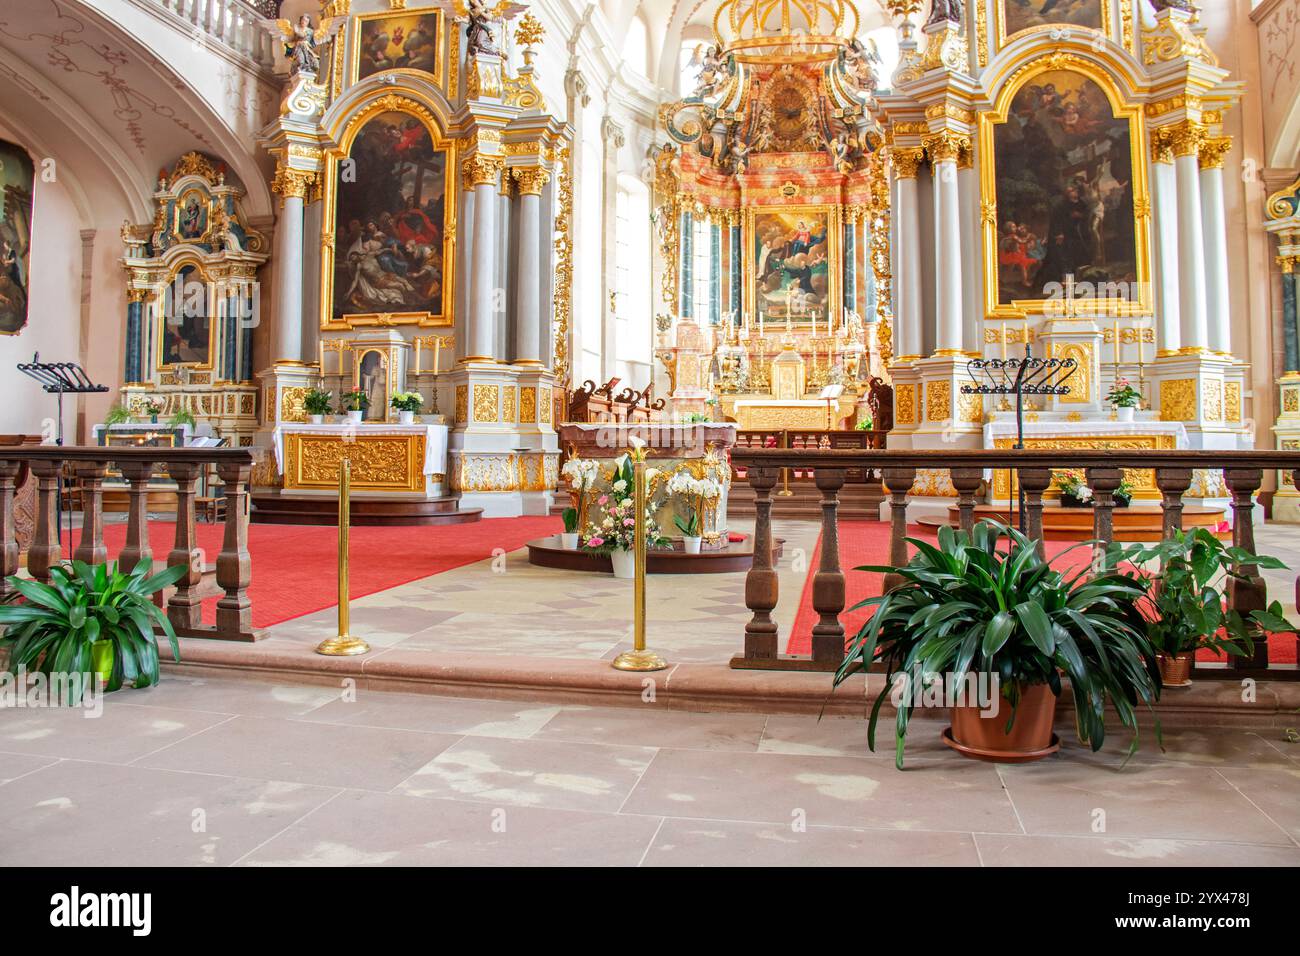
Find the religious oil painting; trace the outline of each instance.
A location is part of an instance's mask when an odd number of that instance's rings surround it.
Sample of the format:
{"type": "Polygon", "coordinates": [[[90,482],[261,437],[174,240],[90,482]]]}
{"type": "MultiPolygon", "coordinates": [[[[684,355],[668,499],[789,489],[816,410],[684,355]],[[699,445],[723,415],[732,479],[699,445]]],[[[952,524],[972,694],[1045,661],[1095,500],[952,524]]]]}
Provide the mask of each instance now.
{"type": "Polygon", "coordinates": [[[211,364],[211,319],[209,313],[207,283],[195,265],[183,265],[163,291],[159,365],[187,365],[206,366],[211,364]]]}
{"type": "Polygon", "coordinates": [[[386,419],[389,399],[388,390],[388,361],[386,356],[378,350],[367,350],[362,354],[358,367],[358,389],[366,394],[369,403],[364,411],[364,420],[382,421],[386,419]]]}
{"type": "Polygon", "coordinates": [[[26,325],[28,317],[28,297],[30,266],[31,221],[33,197],[34,166],[30,157],[24,149],[12,143],[0,141],[0,194],[4,203],[0,213],[0,334],[16,334],[26,325]]]}
{"type": "Polygon", "coordinates": [[[1134,181],[1130,120],[1116,116],[1104,91],[1090,78],[1072,71],[1047,71],[1036,76],[1014,94],[1006,121],[994,126],[998,302],[1057,300],[1070,284],[1105,291],[1108,298],[1131,299],[1138,287],[1134,181]]]}
{"type": "Polygon", "coordinates": [[[1099,30],[1103,28],[1103,3],[1110,0],[1002,0],[1003,22],[1002,36],[1010,37],[1022,31],[1044,26],[1075,26],[1099,30]]]}
{"type": "Polygon", "coordinates": [[[439,16],[437,11],[361,19],[357,51],[358,81],[386,69],[411,69],[436,74],[439,16]]]}
{"type": "Polygon", "coordinates": [[[754,213],[751,241],[752,245],[755,319],[767,323],[790,321],[791,325],[827,322],[832,264],[830,213],[825,210],[783,207],[754,213]]]}
{"type": "Polygon", "coordinates": [[[183,240],[199,240],[207,230],[208,198],[204,192],[198,189],[189,189],[178,200],[176,211],[176,234],[183,240]]]}
{"type": "Polygon", "coordinates": [[[416,116],[392,110],[378,115],[365,124],[352,144],[349,159],[339,163],[335,203],[336,254],[333,277],[332,314],[337,321],[348,316],[403,313],[437,316],[446,314],[444,288],[444,248],[448,174],[447,151],[435,148],[428,128],[416,116]]]}

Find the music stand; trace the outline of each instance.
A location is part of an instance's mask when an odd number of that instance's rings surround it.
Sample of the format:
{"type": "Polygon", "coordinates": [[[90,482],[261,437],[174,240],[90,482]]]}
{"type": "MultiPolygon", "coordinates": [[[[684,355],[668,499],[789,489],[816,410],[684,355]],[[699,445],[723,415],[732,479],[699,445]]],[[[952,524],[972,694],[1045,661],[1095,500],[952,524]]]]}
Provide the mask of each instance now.
{"type": "MultiPolygon", "coordinates": [[[[1070,393],[1070,388],[1065,383],[1077,372],[1078,364],[1076,359],[1034,358],[1030,344],[1026,343],[1024,359],[974,359],[966,364],[972,383],[961,385],[961,394],[1014,396],[1017,428],[1014,449],[1024,449],[1024,395],[1041,395],[1062,396],[1070,393]]],[[[1019,531],[1025,532],[1024,492],[1017,479],[1017,506],[1019,531]]],[[[1012,507],[1009,490],[1008,507],[1012,507]]]]}
{"type": "MultiPolygon", "coordinates": [[[[31,363],[18,363],[17,370],[40,382],[45,391],[56,395],[57,408],[55,444],[61,447],[64,443],[64,429],[62,415],[64,394],[104,393],[110,390],[108,386],[93,383],[79,364],[70,362],[52,363],[41,362],[37,351],[31,363]]],[[[59,543],[62,544],[62,468],[57,477],[57,491],[60,510],[60,519],[56,527],[59,543]]],[[[69,513],[68,520],[69,540],[71,540],[71,519],[69,513]]]]}

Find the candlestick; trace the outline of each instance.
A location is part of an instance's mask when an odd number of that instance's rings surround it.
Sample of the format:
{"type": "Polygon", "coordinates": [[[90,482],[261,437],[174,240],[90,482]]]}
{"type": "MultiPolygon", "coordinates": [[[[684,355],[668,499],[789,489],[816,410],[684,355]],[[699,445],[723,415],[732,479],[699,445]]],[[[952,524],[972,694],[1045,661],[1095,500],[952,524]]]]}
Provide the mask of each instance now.
{"type": "Polygon", "coordinates": [[[421,372],[421,339],[417,336],[414,340],[414,374],[418,376],[421,372]]]}
{"type": "Polygon", "coordinates": [[[442,340],[440,336],[433,336],[434,350],[434,358],[432,371],[435,377],[439,371],[439,363],[442,340]]]}
{"type": "Polygon", "coordinates": [[[1007,358],[1007,353],[1008,333],[1007,324],[1004,320],[1001,327],[1001,358],[1004,363],[1007,358]]]}
{"type": "Polygon", "coordinates": [[[1113,322],[1114,348],[1114,361],[1117,377],[1118,375],[1120,360],[1120,327],[1118,317],[1113,322]]]}
{"type": "Polygon", "coordinates": [[[325,372],[325,344],[323,340],[318,342],[319,363],[320,367],[320,374],[323,379],[325,372]]]}

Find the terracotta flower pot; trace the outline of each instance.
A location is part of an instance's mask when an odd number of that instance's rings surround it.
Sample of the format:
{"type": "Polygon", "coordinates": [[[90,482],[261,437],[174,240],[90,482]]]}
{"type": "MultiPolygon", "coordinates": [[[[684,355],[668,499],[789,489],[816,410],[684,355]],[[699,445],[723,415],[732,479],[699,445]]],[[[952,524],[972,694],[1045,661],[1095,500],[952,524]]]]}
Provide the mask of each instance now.
{"type": "Polygon", "coordinates": [[[1015,709],[1015,720],[1008,734],[1005,727],[1012,713],[1012,703],[999,693],[997,714],[987,717],[976,704],[952,707],[952,726],[943,733],[944,743],[968,757],[998,762],[1022,762],[1040,759],[1059,749],[1059,740],[1053,732],[1054,711],[1057,699],[1047,684],[1034,684],[1022,688],[1019,705],[1015,709]]]}
{"type": "Polygon", "coordinates": [[[1183,652],[1171,655],[1161,652],[1157,654],[1157,662],[1164,687],[1185,687],[1192,684],[1191,673],[1194,655],[1190,652],[1183,652]]]}

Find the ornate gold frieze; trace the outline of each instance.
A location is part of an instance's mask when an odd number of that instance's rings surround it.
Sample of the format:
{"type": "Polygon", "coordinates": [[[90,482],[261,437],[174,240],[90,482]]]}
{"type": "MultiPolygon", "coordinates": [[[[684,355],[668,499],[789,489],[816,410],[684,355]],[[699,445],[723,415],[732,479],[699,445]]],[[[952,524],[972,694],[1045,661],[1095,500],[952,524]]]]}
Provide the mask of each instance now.
{"type": "MultiPolygon", "coordinates": [[[[572,310],[572,251],[573,205],[571,144],[566,144],[560,149],[556,164],[556,213],[554,221],[554,279],[552,333],[553,349],[552,370],[557,382],[567,386],[571,377],[569,338],[572,310]]],[[[665,274],[675,271],[665,268],[665,274]]]]}
{"type": "Polygon", "coordinates": [[[1165,421],[1191,421],[1196,419],[1196,383],[1194,379],[1179,379],[1175,380],[1161,380],[1159,389],[1160,409],[1160,420],[1165,421]]]}
{"type": "Polygon", "coordinates": [[[1215,379],[1208,379],[1202,382],[1202,410],[1203,416],[1207,421],[1216,422],[1223,422],[1223,397],[1222,382],[1215,379]]]}
{"type": "Polygon", "coordinates": [[[553,392],[552,387],[545,386],[540,389],[540,396],[539,409],[540,415],[539,422],[545,424],[552,424],[552,396],[553,392]]]}
{"type": "Polygon", "coordinates": [[[302,405],[309,388],[301,386],[286,386],[281,389],[280,413],[279,422],[304,422],[308,419],[302,405]]]}
{"type": "Polygon", "coordinates": [[[466,385],[457,385],[455,392],[455,405],[454,420],[458,423],[462,423],[468,421],[468,390],[466,385]]]}
{"type": "Polygon", "coordinates": [[[916,417],[916,386],[912,384],[897,384],[895,388],[895,419],[900,424],[913,425],[917,424],[916,417]]]}
{"type": "MultiPolygon", "coordinates": [[[[1173,450],[1176,446],[1176,436],[1165,434],[1115,437],[1089,436],[1053,438],[1026,437],[1023,443],[1026,449],[1139,451],[1154,450],[1173,450]]],[[[1155,482],[1155,469],[1123,469],[1124,479],[1131,484],[1135,498],[1156,498],[1161,497],[1155,482]]],[[[1018,492],[1017,484],[1007,469],[994,469],[993,499],[1003,501],[1018,492]]],[[[996,438],[993,446],[1000,450],[1013,448],[1014,438],[996,438]]],[[[1061,493],[1054,483],[1044,494],[1044,499],[1058,499],[1061,493]]],[[[1063,472],[1056,471],[1054,478],[1063,472]]]]}
{"type": "Polygon", "coordinates": [[[537,389],[533,386],[522,386],[520,390],[519,413],[519,423],[524,424],[537,423],[537,389]]]}
{"type": "Polygon", "coordinates": [[[1241,382],[1227,381],[1224,385],[1224,420],[1229,423],[1239,423],[1242,419],[1242,405],[1241,382]]]}
{"type": "Polygon", "coordinates": [[[925,384],[926,414],[927,420],[931,422],[946,421],[952,417],[951,389],[951,381],[934,381],[925,384]]]}
{"type": "Polygon", "coordinates": [[[425,435],[417,433],[385,436],[350,435],[346,441],[343,435],[318,435],[289,432],[284,439],[284,489],[337,489],[340,463],[346,457],[351,463],[352,490],[370,490],[424,492],[425,435]]]}
{"type": "Polygon", "coordinates": [[[500,385],[479,383],[473,386],[473,421],[477,423],[494,422],[499,421],[500,385]]]}
{"type": "Polygon", "coordinates": [[[517,420],[517,389],[513,386],[504,386],[502,394],[502,421],[509,424],[514,424],[517,420]]]}

